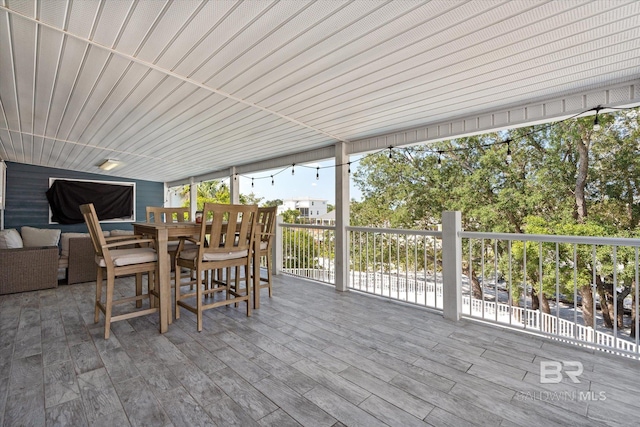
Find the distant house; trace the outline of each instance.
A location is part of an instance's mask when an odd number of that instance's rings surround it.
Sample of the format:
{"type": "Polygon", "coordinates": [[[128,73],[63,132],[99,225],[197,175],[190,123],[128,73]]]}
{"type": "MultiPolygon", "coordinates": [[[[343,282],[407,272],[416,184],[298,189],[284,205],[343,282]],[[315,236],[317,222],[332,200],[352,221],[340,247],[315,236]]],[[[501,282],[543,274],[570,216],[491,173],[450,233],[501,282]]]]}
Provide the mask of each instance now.
{"type": "Polygon", "coordinates": [[[315,219],[320,218],[327,213],[327,204],[328,200],[324,199],[314,199],[307,197],[300,197],[298,198],[284,200],[282,205],[278,206],[278,214],[281,214],[286,211],[291,210],[297,210],[300,212],[299,217],[303,222],[316,223],[315,219]]]}
{"type": "Polygon", "coordinates": [[[335,220],[335,216],[336,212],[337,211],[333,210],[332,211],[320,216],[316,218],[314,218],[314,224],[319,225],[334,226],[336,221],[335,220]]]}

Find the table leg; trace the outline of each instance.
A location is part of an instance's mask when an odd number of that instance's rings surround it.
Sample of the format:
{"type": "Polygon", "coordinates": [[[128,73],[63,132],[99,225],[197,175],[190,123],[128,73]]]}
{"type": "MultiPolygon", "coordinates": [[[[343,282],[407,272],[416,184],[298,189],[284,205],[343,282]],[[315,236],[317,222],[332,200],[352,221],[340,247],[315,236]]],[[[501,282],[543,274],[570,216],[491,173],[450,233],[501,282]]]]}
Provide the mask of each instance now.
{"type": "Polygon", "coordinates": [[[170,274],[170,257],[168,253],[167,243],[168,239],[168,234],[166,229],[158,229],[156,236],[159,267],[160,305],[160,333],[164,333],[168,330],[168,326],[171,322],[171,297],[170,274]]]}
{"type": "Polygon", "coordinates": [[[258,309],[260,306],[260,262],[259,239],[258,243],[255,245],[253,253],[253,299],[254,309],[258,309]]]}

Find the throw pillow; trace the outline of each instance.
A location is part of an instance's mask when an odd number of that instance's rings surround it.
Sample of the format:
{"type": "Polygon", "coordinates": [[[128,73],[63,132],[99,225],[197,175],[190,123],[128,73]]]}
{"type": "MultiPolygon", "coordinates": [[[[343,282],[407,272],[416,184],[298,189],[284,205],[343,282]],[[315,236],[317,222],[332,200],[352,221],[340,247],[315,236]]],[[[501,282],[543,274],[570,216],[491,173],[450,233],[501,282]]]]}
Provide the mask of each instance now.
{"type": "Polygon", "coordinates": [[[21,228],[23,243],[25,247],[57,246],[60,238],[61,230],[57,229],[41,229],[25,226],[21,228]]]}
{"type": "Polygon", "coordinates": [[[22,239],[20,235],[16,229],[7,229],[5,230],[0,230],[0,249],[15,249],[23,247],[23,243],[22,239]]]}

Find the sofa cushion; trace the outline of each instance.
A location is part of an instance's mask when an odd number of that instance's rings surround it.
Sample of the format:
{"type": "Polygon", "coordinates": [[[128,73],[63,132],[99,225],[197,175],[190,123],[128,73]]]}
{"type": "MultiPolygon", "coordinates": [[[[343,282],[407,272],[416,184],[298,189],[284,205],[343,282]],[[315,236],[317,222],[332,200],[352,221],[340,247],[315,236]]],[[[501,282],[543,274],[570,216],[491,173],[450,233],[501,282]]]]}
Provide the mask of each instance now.
{"type": "Polygon", "coordinates": [[[23,241],[20,235],[16,229],[8,229],[4,230],[0,230],[0,249],[15,249],[23,247],[23,241]]]}
{"type": "Polygon", "coordinates": [[[21,228],[22,238],[24,247],[34,247],[53,246],[57,246],[60,239],[61,230],[57,229],[41,229],[25,226],[21,228]]]}

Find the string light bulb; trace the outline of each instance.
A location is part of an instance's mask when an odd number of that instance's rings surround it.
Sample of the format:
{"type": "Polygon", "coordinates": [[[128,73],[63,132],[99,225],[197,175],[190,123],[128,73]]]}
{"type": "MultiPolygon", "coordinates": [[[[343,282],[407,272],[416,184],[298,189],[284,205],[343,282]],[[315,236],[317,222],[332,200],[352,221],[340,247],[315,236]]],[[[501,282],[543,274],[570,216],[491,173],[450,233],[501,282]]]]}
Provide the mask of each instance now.
{"type": "Polygon", "coordinates": [[[319,180],[319,168],[320,170],[319,166],[317,167],[316,180],[319,180]]]}
{"type": "Polygon", "coordinates": [[[347,163],[348,167],[348,174],[352,173],[351,172],[351,168],[350,165],[351,167],[351,162],[349,162],[347,163]]]}
{"type": "Polygon", "coordinates": [[[442,152],[438,151],[437,168],[440,169],[441,169],[442,166],[441,162],[441,158],[442,152]]]}
{"type": "Polygon", "coordinates": [[[594,119],[593,129],[594,131],[598,131],[601,130],[601,126],[599,122],[598,114],[596,112],[595,121],[594,119]]]}
{"type": "Polygon", "coordinates": [[[506,160],[507,164],[510,164],[512,160],[512,158],[510,146],[510,140],[508,140],[507,143],[507,149],[506,160]]]}
{"type": "Polygon", "coordinates": [[[251,187],[254,188],[254,178],[252,178],[251,187]]]}
{"type": "Polygon", "coordinates": [[[390,146],[388,147],[389,151],[389,158],[391,161],[392,157],[392,154],[393,146],[390,146]]]}
{"type": "Polygon", "coordinates": [[[598,131],[601,130],[601,126],[599,122],[599,119],[598,114],[601,109],[601,106],[597,106],[595,109],[596,113],[594,121],[593,128],[594,131],[598,131]]]}
{"type": "Polygon", "coordinates": [[[295,175],[295,163],[293,163],[292,166],[292,176],[295,175]]]}
{"type": "Polygon", "coordinates": [[[271,183],[273,187],[274,185],[274,178],[272,174],[271,176],[271,183]]]}

